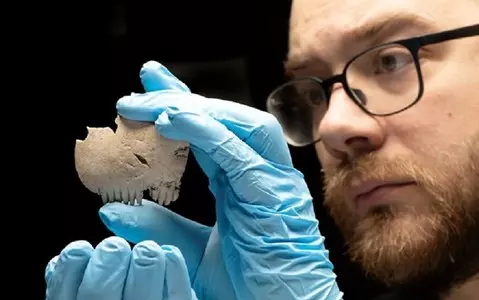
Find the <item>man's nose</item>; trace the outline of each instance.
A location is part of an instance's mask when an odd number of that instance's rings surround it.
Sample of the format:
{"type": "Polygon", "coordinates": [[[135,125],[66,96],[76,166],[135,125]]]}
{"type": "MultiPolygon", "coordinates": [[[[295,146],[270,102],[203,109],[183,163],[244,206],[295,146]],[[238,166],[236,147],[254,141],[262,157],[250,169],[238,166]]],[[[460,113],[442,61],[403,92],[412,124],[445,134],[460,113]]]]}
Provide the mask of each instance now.
{"type": "Polygon", "coordinates": [[[335,157],[352,159],[356,157],[375,150],[381,146],[385,139],[385,134],[383,128],[376,118],[368,114],[357,105],[347,94],[343,88],[337,88],[332,91],[329,107],[319,126],[319,135],[326,149],[335,157]]]}

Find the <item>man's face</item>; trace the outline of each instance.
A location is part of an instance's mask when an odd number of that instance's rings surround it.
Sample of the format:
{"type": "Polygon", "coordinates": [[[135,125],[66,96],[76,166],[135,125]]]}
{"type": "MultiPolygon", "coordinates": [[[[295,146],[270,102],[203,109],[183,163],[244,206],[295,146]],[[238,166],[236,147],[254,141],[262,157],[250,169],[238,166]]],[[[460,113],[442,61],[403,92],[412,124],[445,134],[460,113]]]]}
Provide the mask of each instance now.
{"type": "MultiPolygon", "coordinates": [[[[340,85],[334,87],[329,108],[319,127],[321,141],[315,145],[325,175],[325,202],[349,244],[352,258],[360,262],[366,271],[391,284],[406,283],[449,268],[450,262],[473,258],[467,255],[478,256],[466,251],[478,251],[479,219],[479,37],[471,37],[425,47],[419,53],[424,76],[424,94],[417,105],[396,115],[385,117],[374,117],[366,114],[350,99],[340,85]]],[[[293,65],[304,60],[309,62],[292,71],[294,75],[309,75],[325,78],[341,72],[346,62],[357,53],[381,43],[478,23],[479,3],[474,0],[457,2],[444,0],[341,0],[337,1],[307,0],[294,0],[292,10],[289,58],[293,65]],[[378,32],[370,32],[365,39],[356,39],[350,33],[357,32],[365,23],[396,20],[395,26],[380,26],[378,32]],[[422,25],[417,25],[411,18],[420,19],[422,25]]]]}

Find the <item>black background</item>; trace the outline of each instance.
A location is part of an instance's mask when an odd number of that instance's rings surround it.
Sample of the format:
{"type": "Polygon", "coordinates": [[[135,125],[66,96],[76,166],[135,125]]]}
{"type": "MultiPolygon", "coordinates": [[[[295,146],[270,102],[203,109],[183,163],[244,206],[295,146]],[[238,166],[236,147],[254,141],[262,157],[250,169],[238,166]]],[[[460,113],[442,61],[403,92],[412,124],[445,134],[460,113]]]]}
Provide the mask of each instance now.
{"type": "MultiPolygon", "coordinates": [[[[221,68],[222,62],[233,59],[244,61],[248,99],[243,100],[263,110],[265,97],[276,85],[282,82],[282,63],[286,50],[290,1],[108,1],[100,5],[88,2],[61,4],[52,7],[48,13],[36,15],[44,25],[37,35],[40,41],[33,41],[32,35],[28,40],[30,51],[36,50],[41,67],[36,68],[40,88],[35,99],[43,114],[27,121],[27,125],[34,125],[32,136],[38,138],[35,158],[40,164],[33,172],[38,173],[35,188],[35,194],[42,210],[32,212],[40,217],[40,226],[30,226],[26,235],[30,241],[36,238],[40,240],[36,247],[40,257],[28,262],[27,271],[33,278],[35,296],[28,299],[44,299],[45,285],[43,278],[46,263],[70,242],[76,240],[87,240],[95,245],[110,234],[98,218],[98,210],[102,204],[99,198],[86,190],[78,180],[73,163],[73,148],[76,139],[84,139],[87,126],[111,126],[116,113],[115,104],[119,98],[132,92],[143,92],[138,74],[142,64],[149,60],[156,60],[168,66],[191,65],[190,72],[185,73],[186,83],[201,90],[202,86],[208,86],[219,93],[235,92],[235,80],[241,86],[241,70],[221,68]],[[39,106],[39,96],[44,98],[39,106]],[[220,68],[209,67],[218,64],[220,68]]],[[[332,221],[322,207],[320,167],[311,148],[301,149],[291,148],[296,167],[304,173],[316,202],[317,217],[338,276],[340,287],[346,294],[345,299],[370,299],[377,291],[377,286],[364,278],[357,268],[348,262],[342,241],[332,221]]],[[[207,188],[207,181],[191,156],[183,182],[181,196],[170,208],[187,217],[208,225],[214,224],[214,202],[207,188]]],[[[30,91],[36,92],[32,84],[30,91]]]]}

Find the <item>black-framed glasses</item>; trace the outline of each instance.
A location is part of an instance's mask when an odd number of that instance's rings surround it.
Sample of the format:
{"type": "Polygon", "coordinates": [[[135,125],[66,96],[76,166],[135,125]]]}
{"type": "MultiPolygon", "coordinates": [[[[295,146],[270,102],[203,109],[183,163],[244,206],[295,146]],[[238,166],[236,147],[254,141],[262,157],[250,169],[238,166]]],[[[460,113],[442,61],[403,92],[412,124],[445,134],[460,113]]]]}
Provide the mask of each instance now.
{"type": "Polygon", "coordinates": [[[341,83],[346,93],[365,113],[376,116],[389,116],[403,111],[418,103],[424,92],[423,72],[421,68],[419,50],[424,46],[440,43],[451,40],[475,36],[479,35],[479,24],[464,27],[386,43],[366,50],[353,57],[345,66],[342,73],[324,80],[312,76],[297,78],[283,84],[274,90],[268,97],[266,103],[267,111],[273,114],[279,121],[284,131],[289,144],[298,147],[315,143],[320,140],[318,129],[321,121],[328,109],[332,86],[336,83],[341,83]]]}

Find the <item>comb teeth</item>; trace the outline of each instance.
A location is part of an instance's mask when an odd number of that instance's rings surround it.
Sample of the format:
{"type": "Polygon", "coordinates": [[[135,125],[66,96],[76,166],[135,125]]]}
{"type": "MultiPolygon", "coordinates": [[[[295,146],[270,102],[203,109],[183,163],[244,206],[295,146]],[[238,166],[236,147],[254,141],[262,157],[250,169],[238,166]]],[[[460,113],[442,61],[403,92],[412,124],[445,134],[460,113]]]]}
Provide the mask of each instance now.
{"type": "Polygon", "coordinates": [[[150,190],[152,194],[153,199],[159,203],[160,205],[164,205],[167,206],[171,203],[175,201],[176,201],[179,196],[179,191],[175,189],[165,188],[160,188],[162,189],[151,190],[153,191],[150,190]]]}
{"type": "Polygon", "coordinates": [[[133,205],[136,204],[141,204],[143,197],[143,191],[139,191],[130,189],[113,189],[111,190],[100,190],[96,193],[101,196],[101,198],[104,204],[114,202],[120,202],[133,205]]]}
{"type": "MultiPolygon", "coordinates": [[[[125,204],[134,205],[136,204],[141,205],[144,198],[144,192],[141,190],[128,189],[122,188],[124,189],[100,190],[96,193],[101,196],[101,198],[104,204],[108,203],[117,202],[121,202],[125,204]]],[[[179,190],[164,187],[160,188],[155,188],[148,189],[148,190],[153,201],[161,205],[167,206],[173,202],[178,198],[179,194],[179,190]]]]}

